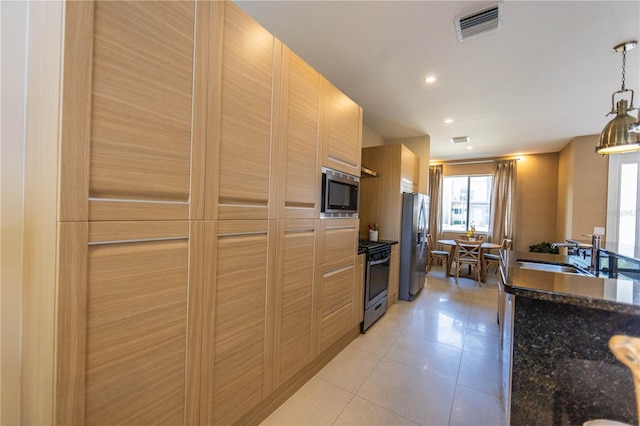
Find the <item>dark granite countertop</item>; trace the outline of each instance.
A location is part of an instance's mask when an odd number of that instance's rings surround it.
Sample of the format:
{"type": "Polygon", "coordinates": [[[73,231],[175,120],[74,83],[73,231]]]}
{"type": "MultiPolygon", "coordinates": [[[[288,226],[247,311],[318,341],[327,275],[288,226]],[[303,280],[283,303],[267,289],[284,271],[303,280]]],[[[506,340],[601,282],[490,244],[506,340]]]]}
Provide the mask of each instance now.
{"type": "Polygon", "coordinates": [[[506,292],[519,296],[568,304],[636,315],[640,315],[640,282],[623,279],[612,279],[526,269],[519,267],[517,261],[521,259],[535,260],[571,264],[571,260],[568,256],[515,251],[510,253],[510,259],[505,288],[506,292]]]}

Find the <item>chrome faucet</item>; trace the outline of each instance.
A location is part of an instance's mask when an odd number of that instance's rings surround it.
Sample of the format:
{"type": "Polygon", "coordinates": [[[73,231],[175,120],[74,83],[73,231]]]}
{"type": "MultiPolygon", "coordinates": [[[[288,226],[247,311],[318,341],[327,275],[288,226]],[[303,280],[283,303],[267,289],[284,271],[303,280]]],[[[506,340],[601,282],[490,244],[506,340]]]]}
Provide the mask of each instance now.
{"type": "Polygon", "coordinates": [[[576,249],[579,248],[580,244],[579,242],[567,239],[566,242],[556,242],[551,245],[552,248],[565,247],[576,249]]]}
{"type": "Polygon", "coordinates": [[[600,253],[599,252],[601,244],[601,235],[584,235],[591,237],[591,258],[590,269],[596,272],[596,275],[599,271],[599,257],[600,253]]]}

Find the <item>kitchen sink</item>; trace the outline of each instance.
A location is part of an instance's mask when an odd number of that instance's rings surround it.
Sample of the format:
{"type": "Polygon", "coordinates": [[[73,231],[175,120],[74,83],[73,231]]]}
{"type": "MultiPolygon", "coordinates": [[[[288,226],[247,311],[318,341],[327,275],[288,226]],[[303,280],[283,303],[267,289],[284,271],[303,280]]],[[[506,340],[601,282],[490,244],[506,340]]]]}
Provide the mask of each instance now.
{"type": "Polygon", "coordinates": [[[551,272],[560,273],[572,274],[586,276],[593,276],[587,271],[574,265],[563,263],[548,262],[533,260],[521,259],[517,259],[518,266],[521,268],[528,269],[551,272]]]}

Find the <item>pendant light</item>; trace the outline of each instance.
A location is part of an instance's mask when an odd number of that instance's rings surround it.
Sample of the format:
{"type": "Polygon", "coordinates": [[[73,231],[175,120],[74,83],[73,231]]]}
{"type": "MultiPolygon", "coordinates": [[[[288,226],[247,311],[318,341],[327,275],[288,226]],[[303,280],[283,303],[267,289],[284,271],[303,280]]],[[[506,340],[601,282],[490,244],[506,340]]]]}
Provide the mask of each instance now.
{"type": "Polygon", "coordinates": [[[636,45],[638,41],[628,41],[617,45],[612,49],[616,52],[622,52],[623,59],[622,64],[622,85],[621,90],[617,91],[612,94],[612,110],[606,115],[613,114],[617,116],[607,124],[600,135],[599,145],[595,149],[596,153],[604,155],[622,153],[640,150],[640,130],[636,130],[638,126],[635,118],[627,113],[636,109],[633,105],[634,91],[625,88],[625,77],[626,55],[627,50],[633,49],[636,45]],[[627,92],[631,92],[631,100],[629,105],[626,99],[620,99],[614,109],[615,94],[625,94],[627,92]]]}

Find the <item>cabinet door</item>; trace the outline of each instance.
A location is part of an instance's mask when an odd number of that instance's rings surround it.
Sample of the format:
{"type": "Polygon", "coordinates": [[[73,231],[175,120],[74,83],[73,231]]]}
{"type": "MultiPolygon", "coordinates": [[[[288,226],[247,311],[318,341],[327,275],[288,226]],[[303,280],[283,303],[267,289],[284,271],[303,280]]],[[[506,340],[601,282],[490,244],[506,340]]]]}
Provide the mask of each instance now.
{"type": "Polygon", "coordinates": [[[276,362],[276,387],[281,385],[312,361],[312,344],[315,331],[312,326],[313,318],[313,298],[315,265],[316,221],[312,219],[291,219],[279,222],[277,287],[276,288],[276,327],[275,332],[276,362]]]}
{"type": "Polygon", "coordinates": [[[260,219],[275,218],[275,206],[276,174],[273,170],[277,160],[276,145],[271,141],[277,141],[278,115],[271,112],[278,111],[279,97],[281,43],[232,2],[212,2],[213,14],[211,47],[210,52],[209,105],[207,139],[206,215],[207,219],[260,219]]]}
{"type": "Polygon", "coordinates": [[[315,296],[315,306],[317,317],[317,332],[315,354],[320,353],[328,348],[357,324],[358,312],[358,303],[355,298],[358,292],[356,284],[358,282],[356,257],[359,219],[321,219],[320,224],[320,232],[318,240],[318,249],[315,296]]]}
{"type": "Polygon", "coordinates": [[[273,289],[269,288],[276,263],[270,260],[275,254],[275,221],[258,220],[254,221],[221,221],[205,222],[205,293],[204,308],[202,424],[234,424],[264,399],[272,389],[273,371],[265,371],[265,365],[272,365],[272,359],[267,359],[273,351],[273,289]]]}
{"type": "Polygon", "coordinates": [[[318,273],[317,305],[319,322],[318,333],[318,353],[327,349],[355,326],[357,304],[354,299],[356,276],[356,266],[354,262],[342,264],[338,261],[320,266],[318,273]]]}
{"type": "Polygon", "coordinates": [[[401,185],[403,188],[403,192],[415,192],[418,190],[419,180],[420,159],[413,152],[403,145],[401,145],[401,185]]]}
{"type": "Polygon", "coordinates": [[[198,422],[200,330],[201,285],[188,271],[199,263],[199,250],[189,236],[190,232],[188,222],[142,222],[99,222],[87,223],[61,223],[60,278],[57,335],[55,407],[55,424],[192,424],[198,422]]]}
{"type": "Polygon", "coordinates": [[[204,156],[206,121],[207,44],[209,28],[209,4],[205,2],[124,2],[98,1],[94,2],[68,2],[66,7],[62,118],[60,219],[64,221],[103,220],[165,220],[203,218],[204,156]]]}
{"type": "Polygon", "coordinates": [[[348,97],[325,79],[323,86],[324,107],[323,112],[323,165],[353,175],[360,176],[362,135],[362,109],[348,97]]]}
{"type": "Polygon", "coordinates": [[[359,223],[358,219],[322,219],[320,222],[320,233],[318,243],[318,256],[317,263],[321,264],[348,259],[345,263],[353,263],[353,259],[357,252],[358,234],[358,229],[359,223]]]}
{"type": "Polygon", "coordinates": [[[280,125],[280,145],[278,218],[291,218],[298,217],[310,218],[319,217],[318,203],[321,194],[319,139],[319,117],[321,76],[312,68],[285,46],[283,46],[282,73],[282,105],[280,125]]]}

